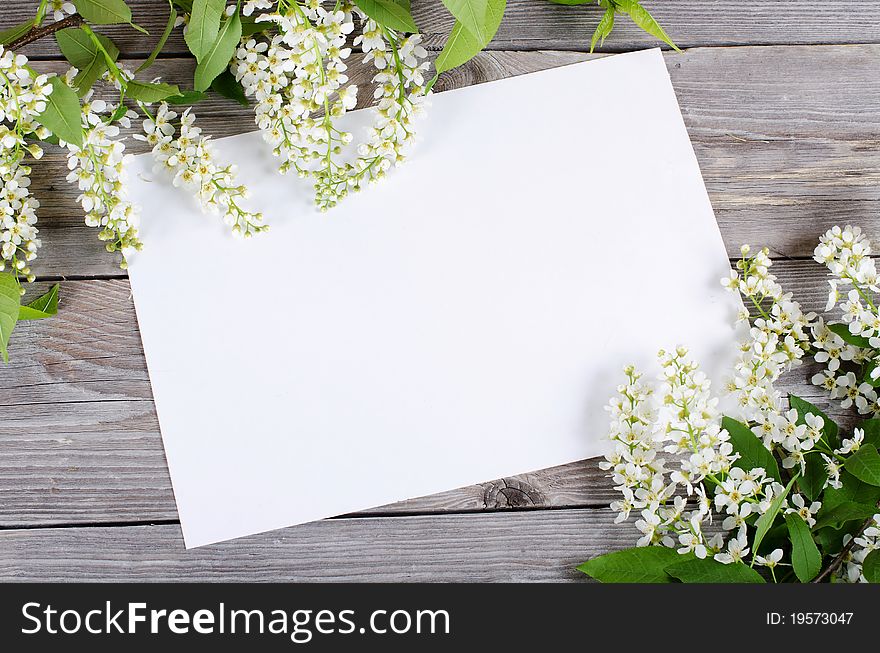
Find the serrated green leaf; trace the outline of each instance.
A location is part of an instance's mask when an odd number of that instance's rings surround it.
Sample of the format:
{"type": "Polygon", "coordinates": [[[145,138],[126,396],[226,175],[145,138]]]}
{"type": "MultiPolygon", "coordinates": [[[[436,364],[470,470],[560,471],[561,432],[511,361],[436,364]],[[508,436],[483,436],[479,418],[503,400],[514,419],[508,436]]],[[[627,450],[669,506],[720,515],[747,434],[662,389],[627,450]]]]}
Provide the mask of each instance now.
{"type": "Polygon", "coordinates": [[[805,470],[798,482],[799,490],[811,501],[816,501],[821,495],[828,477],[827,469],[821,455],[817,452],[813,452],[805,455],[805,470]]]}
{"type": "Polygon", "coordinates": [[[694,556],[689,559],[671,564],[665,568],[666,573],[682,582],[691,584],[696,583],[765,583],[764,578],[752,568],[742,563],[723,564],[711,558],[700,559],[694,556]]]}
{"type": "Polygon", "coordinates": [[[817,521],[813,528],[816,531],[829,527],[835,529],[839,529],[846,523],[852,521],[863,521],[867,519],[877,512],[877,506],[862,504],[851,502],[845,502],[828,509],[824,507],[817,516],[817,521]]]}
{"type": "Polygon", "coordinates": [[[798,424],[805,424],[805,418],[807,414],[812,414],[823,418],[824,423],[822,431],[830,447],[835,448],[839,446],[838,432],[839,430],[837,424],[821,410],[811,403],[795,395],[790,394],[789,399],[790,407],[798,410],[798,424]]]}
{"type": "Polygon", "coordinates": [[[185,40],[192,54],[196,57],[197,61],[201,62],[203,58],[217,41],[226,4],[226,0],[193,0],[185,40]]]}
{"type": "Polygon", "coordinates": [[[615,0],[615,3],[625,12],[630,16],[634,23],[646,32],[664,42],[677,51],[681,51],[648,11],[643,8],[636,0],[615,0]]]}
{"type": "Polygon", "coordinates": [[[57,283],[51,287],[49,291],[34,300],[28,304],[20,306],[19,311],[18,320],[23,321],[48,318],[57,314],[59,297],[59,284],[57,283]]]}
{"type": "Polygon", "coordinates": [[[442,0],[443,4],[462,26],[478,40],[485,43],[487,42],[487,0],[442,0]]]}
{"type": "Polygon", "coordinates": [[[234,75],[230,70],[226,69],[212,82],[211,89],[224,97],[235,101],[241,105],[247,107],[249,103],[242,86],[240,82],[236,80],[234,75]]]}
{"type": "Polygon", "coordinates": [[[673,580],[663,569],[677,559],[680,555],[673,549],[660,546],[649,546],[632,548],[614,552],[597,557],[581,564],[576,569],[604,583],[669,583],[673,580]]]}
{"type": "Polygon", "coordinates": [[[748,426],[725,415],[722,420],[722,428],[726,430],[730,436],[730,442],[734,450],[740,457],[733,465],[747,471],[759,467],[764,469],[767,475],[780,482],[781,478],[776,459],[763,443],[752,431],[748,426]]]}
{"type": "Polygon", "coordinates": [[[0,44],[6,45],[16,40],[25,34],[35,25],[33,19],[25,22],[0,31],[0,44]]]}
{"type": "Polygon", "coordinates": [[[87,21],[93,24],[118,24],[122,23],[131,24],[132,18],[131,10],[123,0],[73,0],[79,14],[87,21]]]}
{"type": "Polygon", "coordinates": [[[164,83],[150,83],[131,80],[126,86],[126,94],[133,99],[147,104],[161,101],[167,98],[180,95],[180,90],[177,85],[173,85],[164,83]]]}
{"type": "Polygon", "coordinates": [[[862,565],[862,573],[867,581],[874,584],[880,583],[880,549],[875,549],[868,554],[865,558],[862,565]]]}
{"type": "Polygon", "coordinates": [[[417,27],[408,8],[392,0],[355,0],[355,4],[369,17],[384,27],[398,31],[412,33],[419,32],[417,27]]]}
{"type": "Polygon", "coordinates": [[[43,125],[62,140],[78,146],[82,146],[82,128],[80,103],[75,91],[65,84],[61,78],[54,76],[48,79],[53,89],[47,100],[46,109],[37,118],[38,122],[43,125]]]}
{"type": "Polygon", "coordinates": [[[590,52],[592,54],[598,42],[601,47],[604,43],[604,40],[609,36],[613,29],[615,12],[613,8],[608,8],[599,23],[592,37],[590,47],[590,52]]]}
{"type": "MultiPolygon", "coordinates": [[[[67,28],[56,33],[56,40],[63,55],[74,66],[80,70],[74,79],[74,84],[78,90],[80,95],[84,95],[107,69],[106,59],[89,34],[80,28],[67,28]]],[[[114,61],[118,58],[119,50],[110,39],[100,34],[94,35],[114,61]]]]}
{"type": "Polygon", "coordinates": [[[0,272],[0,358],[8,364],[8,345],[11,334],[17,322],[20,308],[20,286],[14,275],[8,272],[0,272]]]}
{"type": "Polygon", "coordinates": [[[792,545],[792,564],[796,575],[802,583],[806,583],[813,579],[821,570],[822,556],[811,535],[810,529],[802,517],[795,513],[790,513],[784,516],[792,545]]]}
{"type": "Polygon", "coordinates": [[[478,54],[495,36],[502,20],[506,6],[506,0],[487,0],[487,38],[485,42],[479,40],[464,28],[460,22],[456,21],[442,51],[435,61],[435,67],[438,74],[462,65],[478,54]]]}
{"type": "Polygon", "coordinates": [[[866,348],[870,348],[870,343],[868,338],[852,334],[849,330],[848,325],[843,323],[827,324],[828,329],[837,335],[847,343],[859,347],[866,348]]]}
{"type": "Polygon", "coordinates": [[[148,57],[135,71],[140,72],[147,69],[152,66],[158,56],[164,47],[174,27],[178,15],[173,5],[169,3],[169,17],[164,30],[159,40],[151,53],[148,57]]]}
{"type": "Polygon", "coordinates": [[[238,9],[232,16],[223,21],[217,38],[215,42],[197,65],[194,80],[194,86],[196,90],[201,91],[207,90],[216,77],[227,68],[235,52],[241,37],[241,23],[238,9]]]}
{"type": "MultiPolygon", "coordinates": [[[[798,477],[794,476],[790,481],[783,492],[773,499],[767,511],[760,516],[755,525],[756,529],[752,546],[753,556],[755,556],[759,553],[759,547],[773,524],[780,511],[782,504],[785,500],[798,477]]],[[[752,565],[754,565],[754,557],[753,561],[752,565]]]]}
{"type": "Polygon", "coordinates": [[[877,448],[872,444],[862,444],[858,451],[857,451],[845,461],[844,467],[848,472],[863,482],[873,486],[880,486],[880,455],[877,448]]]}

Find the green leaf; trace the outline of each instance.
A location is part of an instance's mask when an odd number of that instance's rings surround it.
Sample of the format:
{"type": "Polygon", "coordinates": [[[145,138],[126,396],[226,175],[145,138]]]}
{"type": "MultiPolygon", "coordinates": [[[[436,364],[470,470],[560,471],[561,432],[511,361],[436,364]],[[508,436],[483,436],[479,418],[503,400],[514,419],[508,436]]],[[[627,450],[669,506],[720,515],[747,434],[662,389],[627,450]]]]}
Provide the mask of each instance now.
{"type": "Polygon", "coordinates": [[[863,444],[872,444],[880,450],[880,419],[867,419],[856,425],[855,428],[861,428],[864,432],[863,444]]]}
{"type": "Polygon", "coordinates": [[[42,319],[56,315],[58,310],[59,290],[59,284],[57,283],[52,286],[48,292],[42,295],[26,305],[20,305],[18,319],[20,321],[42,319]]]}
{"type": "Polygon", "coordinates": [[[870,348],[871,346],[868,338],[852,334],[849,330],[848,325],[843,323],[827,324],[829,330],[836,334],[847,343],[859,347],[866,348],[870,348]]]}
{"type": "Polygon", "coordinates": [[[802,517],[795,513],[789,513],[785,517],[792,545],[792,564],[796,575],[802,583],[806,583],[813,579],[821,570],[822,556],[811,535],[809,527],[802,517]]]}
{"type": "Polygon", "coordinates": [[[576,569],[604,583],[669,583],[673,580],[664,570],[666,566],[679,558],[679,554],[673,549],[660,546],[650,546],[646,547],[637,547],[614,552],[597,557],[581,564],[576,569]]]}
{"type": "Polygon", "coordinates": [[[235,101],[245,107],[250,106],[242,85],[235,78],[231,71],[226,68],[219,76],[215,78],[211,85],[211,89],[224,97],[235,101]]]}
{"type": "Polygon", "coordinates": [[[38,122],[43,125],[62,140],[78,146],[82,146],[82,129],[80,104],[75,91],[65,84],[59,76],[53,76],[48,79],[54,89],[47,99],[46,109],[37,118],[38,122]]]}
{"type": "Polygon", "coordinates": [[[853,521],[863,521],[867,519],[877,512],[877,506],[862,504],[851,502],[844,502],[830,509],[823,508],[819,513],[817,517],[817,521],[813,529],[817,531],[827,527],[838,529],[842,527],[846,522],[853,521]]]}
{"type": "Polygon", "coordinates": [[[17,322],[20,306],[20,287],[15,275],[9,272],[1,272],[0,277],[0,356],[4,362],[8,363],[8,343],[12,332],[17,322]]]}
{"type": "Polygon", "coordinates": [[[807,414],[812,414],[823,418],[824,423],[822,431],[829,445],[833,448],[839,446],[838,433],[838,427],[836,423],[816,406],[811,403],[790,393],[789,398],[790,407],[798,410],[798,424],[806,424],[805,418],[807,414]]]}
{"type": "Polygon", "coordinates": [[[880,488],[863,482],[845,470],[842,470],[840,477],[842,488],[827,487],[822,498],[823,508],[829,510],[843,503],[850,502],[868,505],[876,505],[880,498],[880,488]]]}
{"type": "Polygon", "coordinates": [[[760,546],[775,520],[780,511],[782,505],[798,477],[796,475],[790,480],[783,493],[774,498],[768,510],[760,516],[756,522],[756,531],[754,537],[752,550],[755,557],[758,554],[760,546]]]}
{"type": "Polygon", "coordinates": [[[435,67],[438,74],[450,70],[467,62],[479,53],[495,36],[502,20],[506,6],[506,0],[487,0],[487,41],[480,41],[466,30],[459,21],[455,23],[443,49],[435,61],[435,67]]]}
{"type": "Polygon", "coordinates": [[[843,549],[843,537],[848,533],[843,530],[837,530],[830,528],[825,528],[814,532],[815,540],[818,544],[822,552],[826,555],[836,555],[843,549]]]}
{"type": "Polygon", "coordinates": [[[87,21],[93,24],[118,24],[122,23],[131,24],[132,18],[131,10],[123,0],[73,0],[79,14],[87,21]]]}
{"type": "Polygon", "coordinates": [[[132,80],[127,83],[126,90],[127,95],[133,99],[147,104],[161,101],[167,98],[180,95],[180,90],[177,85],[173,85],[164,83],[149,83],[132,80]]]}
{"type": "Polygon", "coordinates": [[[636,0],[615,0],[615,3],[625,12],[630,16],[634,23],[649,34],[661,40],[677,51],[681,51],[648,11],[643,8],[636,0]]]}
{"type": "Polygon", "coordinates": [[[609,36],[613,29],[615,12],[613,8],[608,8],[599,23],[592,37],[590,47],[590,52],[592,54],[598,42],[600,46],[604,45],[604,40],[609,36]]]}
{"type": "Polygon", "coordinates": [[[370,18],[387,28],[402,32],[415,33],[419,31],[415,23],[408,8],[392,0],[355,0],[355,4],[370,18]]]}
{"type": "Polygon", "coordinates": [[[722,427],[730,434],[730,441],[734,451],[741,456],[733,465],[747,471],[759,467],[764,469],[768,475],[781,483],[781,478],[776,459],[763,443],[752,431],[748,426],[725,415],[722,420],[722,427]]]}
{"type": "Polygon", "coordinates": [[[0,44],[5,45],[10,43],[16,40],[25,34],[35,25],[33,19],[25,22],[4,30],[0,31],[0,44]]]}
{"type": "Polygon", "coordinates": [[[241,16],[242,24],[242,36],[245,37],[264,32],[271,28],[271,23],[266,21],[256,22],[256,16],[241,16]]]}
{"type": "Polygon", "coordinates": [[[169,17],[164,30],[158,42],[149,56],[135,71],[140,72],[147,69],[152,66],[158,56],[164,47],[174,27],[178,15],[173,5],[169,3],[169,17]]]}
{"type": "Polygon", "coordinates": [[[193,105],[205,98],[208,94],[198,91],[191,90],[182,92],[178,95],[169,97],[165,100],[168,104],[177,105],[193,105]]]}
{"type": "Polygon", "coordinates": [[[700,559],[695,557],[671,564],[665,568],[666,573],[684,583],[765,583],[763,577],[752,568],[742,563],[723,564],[711,558],[700,559]]]}
{"type": "MultiPolygon", "coordinates": [[[[80,70],[74,79],[74,83],[80,94],[84,95],[107,69],[106,59],[89,34],[80,28],[67,28],[56,33],[55,38],[63,55],[74,66],[80,70]]],[[[114,43],[108,38],[99,34],[94,34],[113,60],[117,59],[119,52],[114,43]]]]}
{"type": "Polygon", "coordinates": [[[226,0],[193,0],[185,40],[190,50],[199,63],[216,42],[220,33],[221,19],[225,11],[226,0]]]}
{"type": "Polygon", "coordinates": [[[880,583],[880,549],[875,549],[866,556],[863,562],[862,569],[862,573],[867,581],[870,583],[880,583]]]}
{"type": "Polygon", "coordinates": [[[820,496],[824,488],[828,475],[824,461],[818,452],[805,454],[805,470],[798,482],[799,490],[811,501],[816,501],[820,496]]]}
{"type": "Polygon", "coordinates": [[[444,4],[449,11],[462,25],[474,37],[481,42],[487,42],[487,0],[442,0],[444,4]]]}
{"type": "Polygon", "coordinates": [[[844,466],[847,471],[857,478],[865,483],[875,486],[880,486],[880,455],[877,448],[872,444],[862,444],[858,451],[848,458],[844,466]]]}
{"type": "Polygon", "coordinates": [[[194,84],[195,90],[204,91],[208,89],[215,78],[228,67],[238,45],[241,35],[241,23],[238,9],[234,14],[222,23],[218,37],[214,43],[199,62],[195,71],[194,84]]]}

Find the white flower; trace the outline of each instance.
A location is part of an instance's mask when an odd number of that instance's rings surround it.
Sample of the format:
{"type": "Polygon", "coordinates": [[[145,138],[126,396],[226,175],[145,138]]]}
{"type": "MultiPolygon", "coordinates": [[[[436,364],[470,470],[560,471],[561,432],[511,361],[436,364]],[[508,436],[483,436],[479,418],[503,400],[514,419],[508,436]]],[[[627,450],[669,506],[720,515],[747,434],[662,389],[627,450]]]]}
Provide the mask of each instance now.
{"type": "Polygon", "coordinates": [[[273,0],[247,0],[242,7],[242,14],[246,16],[252,15],[255,9],[271,9],[274,3],[273,0]]]}
{"type": "Polygon", "coordinates": [[[740,529],[736,537],[729,540],[727,544],[727,551],[716,553],[714,559],[725,564],[741,562],[748,555],[749,551],[747,539],[747,534],[745,529],[740,529]]]}
{"type": "Polygon", "coordinates": [[[76,12],[76,8],[73,3],[63,0],[49,0],[48,7],[52,14],[55,21],[61,21],[65,16],[65,14],[71,15],[76,12]]]}
{"type": "MultiPolygon", "coordinates": [[[[105,116],[116,112],[116,107],[108,104],[102,100],[92,100],[90,91],[83,99],[81,112],[84,135],[82,146],[66,143],[68,170],[67,181],[76,184],[81,192],[78,199],[85,213],[85,222],[88,226],[100,227],[99,239],[105,242],[105,248],[110,252],[120,251],[123,255],[122,268],[127,267],[124,258],[127,252],[143,247],[138,236],[139,210],[128,198],[124,165],[125,158],[123,141],[119,138],[119,127],[105,121],[105,116]]],[[[134,116],[133,111],[125,114],[127,120],[134,116]]]]}
{"type": "Polygon", "coordinates": [[[772,569],[776,567],[780,561],[783,555],[782,549],[776,549],[766,556],[755,555],[755,564],[765,566],[772,569]]]}
{"type": "Polygon", "coordinates": [[[383,177],[389,168],[404,160],[404,150],[414,139],[412,124],[421,107],[425,94],[423,72],[427,69],[426,52],[419,44],[419,35],[403,37],[364,18],[356,7],[343,3],[332,11],[325,10],[317,1],[304,4],[279,5],[276,12],[259,15],[258,22],[274,22],[279,33],[266,42],[251,37],[242,40],[231,69],[249,97],[255,99],[255,121],[276,156],[281,159],[279,170],[313,178],[317,207],[324,210],[334,206],[349,193],[383,177]],[[358,87],[349,83],[346,60],[351,54],[345,38],[353,31],[355,15],[362,16],[364,33],[353,40],[380,71],[375,77],[376,120],[369,133],[369,140],[356,147],[349,148],[354,136],[338,128],[338,119],[357,105],[358,87]],[[348,148],[361,155],[351,163],[343,159],[348,148]]]}
{"type": "Polygon", "coordinates": [[[821,452],[821,455],[825,463],[825,466],[828,477],[825,483],[825,487],[831,487],[839,490],[842,486],[842,482],[840,480],[840,474],[842,469],[841,465],[821,452]]]}
{"type": "Polygon", "coordinates": [[[234,165],[221,166],[215,160],[209,138],[203,135],[200,128],[195,126],[195,116],[188,108],[179,118],[180,128],[177,137],[173,123],[179,116],[164,102],[158,106],[154,117],[145,121],[143,127],[146,135],[139,137],[153,146],[152,152],[158,166],[167,170],[173,175],[173,185],[189,187],[194,190],[203,210],[220,216],[231,229],[234,235],[248,237],[267,230],[268,226],[262,223],[262,214],[248,211],[242,205],[247,195],[247,190],[236,182],[234,165]]]}
{"type": "Polygon", "coordinates": [[[858,451],[864,439],[864,433],[863,429],[855,428],[852,439],[843,439],[841,443],[841,447],[834,452],[840,455],[844,455],[858,451]]]}
{"type": "Polygon", "coordinates": [[[34,75],[29,67],[27,58],[4,49],[0,45],[0,182],[0,272],[11,271],[16,277],[31,281],[35,279],[29,264],[36,258],[41,242],[38,236],[36,209],[41,205],[30,193],[30,167],[23,163],[28,154],[36,159],[42,158],[42,149],[33,141],[47,138],[50,132],[36,121],[45,109],[52,87],[45,75],[34,75]]]}
{"type": "Polygon", "coordinates": [[[798,514],[808,525],[811,529],[815,525],[816,521],[814,516],[821,508],[821,502],[815,501],[807,505],[804,498],[801,494],[794,494],[791,498],[792,507],[786,509],[785,514],[791,513],[798,514]]]}

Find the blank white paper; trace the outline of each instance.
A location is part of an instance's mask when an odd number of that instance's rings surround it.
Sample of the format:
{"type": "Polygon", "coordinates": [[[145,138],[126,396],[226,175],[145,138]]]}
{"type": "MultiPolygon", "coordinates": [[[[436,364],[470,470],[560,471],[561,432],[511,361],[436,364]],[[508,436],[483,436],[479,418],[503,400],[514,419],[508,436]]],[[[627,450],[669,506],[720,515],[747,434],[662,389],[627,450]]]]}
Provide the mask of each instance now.
{"type": "MultiPolygon", "coordinates": [[[[346,200],[325,215],[313,209],[310,182],[277,174],[277,163],[257,132],[215,141],[218,159],[238,163],[240,180],[252,189],[251,207],[263,211],[272,230],[246,241],[234,239],[216,217],[203,215],[188,190],[175,188],[146,154],[129,164],[134,199],[143,207],[143,251],[130,256],[130,277],[147,362],[186,546],[194,547],[583,459],[606,451],[607,403],[630,361],[655,374],[656,350],[686,343],[717,384],[735,349],[733,318],[739,303],[718,285],[728,268],[727,257],[662,57],[651,49],[438,94],[419,128],[420,143],[407,164],[392,172],[386,181],[346,200]]],[[[349,115],[355,138],[361,137],[372,116],[367,109],[349,115]]]]}

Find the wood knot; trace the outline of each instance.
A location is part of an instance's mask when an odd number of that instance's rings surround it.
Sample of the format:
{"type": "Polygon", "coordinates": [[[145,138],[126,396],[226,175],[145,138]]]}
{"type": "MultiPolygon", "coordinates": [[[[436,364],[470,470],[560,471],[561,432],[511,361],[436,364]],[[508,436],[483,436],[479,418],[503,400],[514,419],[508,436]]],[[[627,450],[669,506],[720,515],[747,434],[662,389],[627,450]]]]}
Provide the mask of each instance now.
{"type": "Polygon", "coordinates": [[[517,478],[506,478],[483,484],[484,494],[484,508],[489,509],[510,509],[546,506],[546,500],[542,492],[525,481],[517,478]]]}

